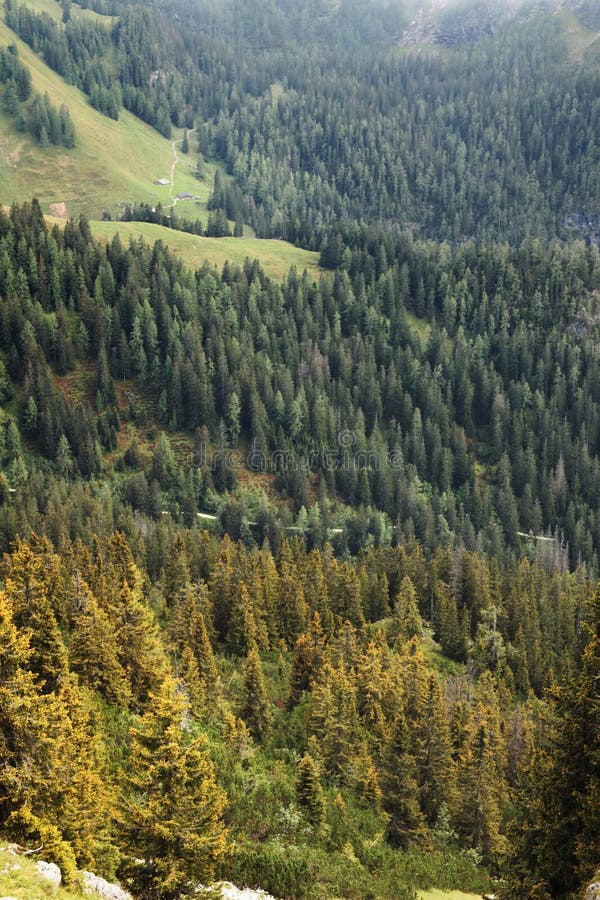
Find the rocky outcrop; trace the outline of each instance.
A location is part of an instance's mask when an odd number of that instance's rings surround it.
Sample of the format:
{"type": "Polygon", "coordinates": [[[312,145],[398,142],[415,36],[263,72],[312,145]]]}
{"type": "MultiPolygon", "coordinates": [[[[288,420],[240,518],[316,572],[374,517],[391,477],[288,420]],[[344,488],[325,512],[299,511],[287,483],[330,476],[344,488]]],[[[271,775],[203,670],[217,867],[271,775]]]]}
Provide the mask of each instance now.
{"type": "Polygon", "coordinates": [[[110,900],[132,900],[131,895],[125,891],[117,884],[111,883],[91,872],[84,871],[82,874],[83,885],[86,893],[95,894],[110,900]]]}
{"type": "Polygon", "coordinates": [[[60,887],[62,880],[62,876],[60,868],[54,863],[49,863],[41,860],[36,863],[36,867],[40,875],[56,887],[60,887]]]}
{"type": "Polygon", "coordinates": [[[206,887],[198,886],[195,892],[198,897],[216,900],[276,900],[271,895],[261,890],[254,890],[247,888],[240,889],[231,883],[227,882],[220,882],[206,887]]]}

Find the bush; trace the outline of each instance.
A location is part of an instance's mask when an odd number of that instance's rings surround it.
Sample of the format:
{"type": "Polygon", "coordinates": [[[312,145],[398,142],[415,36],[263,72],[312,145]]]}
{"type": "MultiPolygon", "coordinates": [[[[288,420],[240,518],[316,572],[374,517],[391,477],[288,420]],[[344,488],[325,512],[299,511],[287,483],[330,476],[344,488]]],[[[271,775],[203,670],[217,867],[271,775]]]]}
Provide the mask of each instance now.
{"type": "Polygon", "coordinates": [[[236,848],[231,867],[231,880],[238,884],[253,888],[261,888],[279,897],[303,897],[307,886],[314,880],[315,870],[305,851],[297,847],[286,847],[278,843],[274,842],[258,846],[244,846],[236,848]]]}

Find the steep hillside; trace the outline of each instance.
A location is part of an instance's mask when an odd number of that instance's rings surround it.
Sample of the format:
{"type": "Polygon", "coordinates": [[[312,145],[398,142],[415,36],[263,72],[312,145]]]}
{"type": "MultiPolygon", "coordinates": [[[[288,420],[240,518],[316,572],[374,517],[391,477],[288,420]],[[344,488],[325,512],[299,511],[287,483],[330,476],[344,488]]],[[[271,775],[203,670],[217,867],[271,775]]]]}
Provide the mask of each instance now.
{"type": "Polygon", "coordinates": [[[71,149],[38,146],[29,135],[20,133],[10,119],[0,112],[0,200],[6,204],[37,196],[45,212],[50,212],[52,204],[66,204],[69,216],[83,214],[91,218],[100,218],[105,210],[115,218],[120,204],[138,202],[169,204],[177,193],[187,192],[199,198],[199,202],[190,201],[189,218],[206,218],[206,204],[214,176],[215,166],[207,163],[203,182],[193,176],[194,158],[179,155],[181,162],[173,169],[173,188],[153,184],[157,179],[170,179],[174,156],[172,143],[126,110],[122,110],[118,122],[108,118],[91,107],[86,96],[55,73],[0,20],[0,46],[17,45],[20,58],[30,69],[34,89],[42,94],[47,91],[55,105],[67,104],[76,129],[76,147],[71,149]]]}

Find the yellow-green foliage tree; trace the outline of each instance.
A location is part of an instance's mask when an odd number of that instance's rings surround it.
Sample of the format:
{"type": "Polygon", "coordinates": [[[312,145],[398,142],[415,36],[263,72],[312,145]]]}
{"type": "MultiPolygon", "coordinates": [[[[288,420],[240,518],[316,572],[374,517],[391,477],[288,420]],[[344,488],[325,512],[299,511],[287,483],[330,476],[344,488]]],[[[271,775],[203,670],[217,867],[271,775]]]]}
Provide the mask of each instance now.
{"type": "Polygon", "coordinates": [[[126,859],[121,871],[134,891],[148,900],[173,900],[187,893],[193,894],[194,884],[212,879],[217,865],[227,853],[227,831],[223,819],[227,801],[226,794],[217,784],[216,775],[203,738],[193,738],[186,724],[186,706],[184,698],[174,681],[168,677],[157,695],[151,697],[148,710],[131,734],[131,752],[123,779],[124,796],[119,814],[122,847],[126,859]]]}
{"type": "Polygon", "coordinates": [[[42,554],[34,550],[29,544],[18,541],[12,553],[6,556],[2,567],[6,592],[12,604],[15,624],[19,627],[27,627],[30,632],[30,644],[31,650],[29,667],[35,674],[46,692],[53,690],[67,670],[67,653],[52,604],[47,577],[48,571],[45,566],[42,554]]]}
{"type": "Polygon", "coordinates": [[[416,762],[410,751],[410,735],[405,716],[401,712],[397,717],[389,743],[385,751],[382,767],[381,781],[384,807],[389,816],[388,829],[388,839],[393,846],[405,848],[416,842],[422,842],[427,838],[424,818],[419,806],[416,762]]]}
{"type": "Polygon", "coordinates": [[[99,605],[84,583],[79,588],[78,607],[73,617],[74,627],[69,652],[71,669],[79,674],[81,681],[104,696],[110,702],[122,706],[127,706],[132,698],[128,677],[119,659],[120,651],[117,636],[107,614],[99,605]]]}
{"type": "Polygon", "coordinates": [[[312,824],[319,827],[323,822],[325,810],[324,797],[317,764],[310,754],[306,753],[298,765],[297,786],[296,786],[298,801],[306,810],[307,815],[312,824]]]}
{"type": "Polygon", "coordinates": [[[9,835],[23,842],[44,843],[47,858],[59,863],[66,881],[73,877],[76,862],[86,866],[102,858],[106,861],[109,788],[100,773],[99,740],[74,676],[64,676],[59,692],[46,692],[28,668],[31,654],[27,634],[18,632],[13,620],[11,603],[5,593],[0,593],[0,823],[9,835]]]}
{"type": "Polygon", "coordinates": [[[240,715],[246,724],[253,737],[260,740],[266,736],[272,719],[272,713],[271,704],[267,692],[263,670],[259,654],[255,645],[249,652],[246,661],[243,678],[242,699],[240,710],[240,715]]]}

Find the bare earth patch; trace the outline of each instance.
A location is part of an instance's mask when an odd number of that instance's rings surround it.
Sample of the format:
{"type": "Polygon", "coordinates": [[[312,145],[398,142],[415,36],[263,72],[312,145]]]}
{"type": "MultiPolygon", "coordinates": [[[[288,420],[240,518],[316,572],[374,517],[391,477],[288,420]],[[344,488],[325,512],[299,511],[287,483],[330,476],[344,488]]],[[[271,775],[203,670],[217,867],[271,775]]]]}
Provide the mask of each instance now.
{"type": "Polygon", "coordinates": [[[59,218],[68,218],[68,211],[67,206],[65,202],[58,202],[50,204],[50,209],[53,215],[59,218]]]}
{"type": "Polygon", "coordinates": [[[25,146],[27,142],[22,141],[8,154],[7,159],[10,164],[16,166],[20,159],[20,155],[22,150],[25,146]]]}

